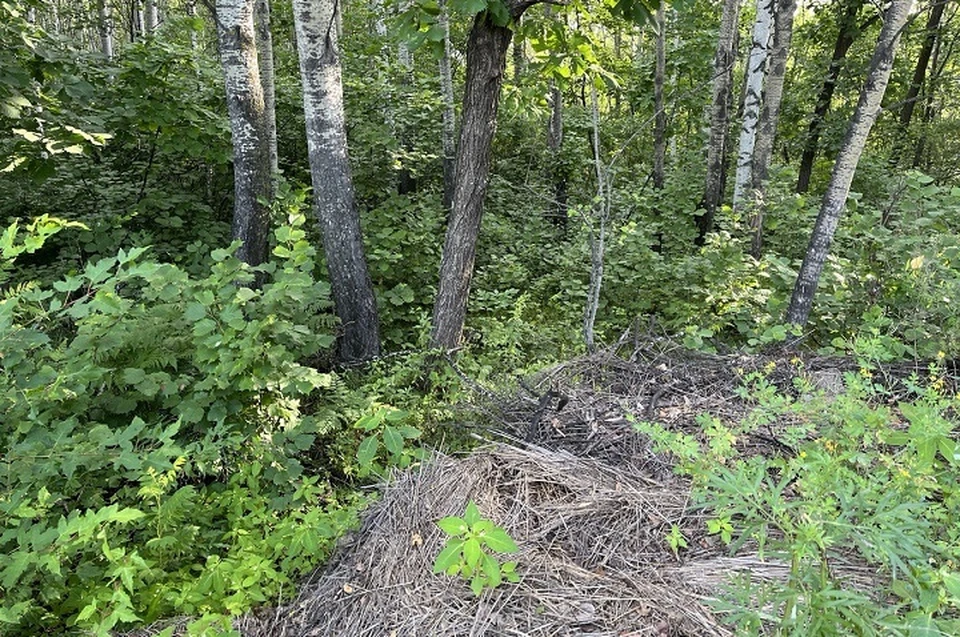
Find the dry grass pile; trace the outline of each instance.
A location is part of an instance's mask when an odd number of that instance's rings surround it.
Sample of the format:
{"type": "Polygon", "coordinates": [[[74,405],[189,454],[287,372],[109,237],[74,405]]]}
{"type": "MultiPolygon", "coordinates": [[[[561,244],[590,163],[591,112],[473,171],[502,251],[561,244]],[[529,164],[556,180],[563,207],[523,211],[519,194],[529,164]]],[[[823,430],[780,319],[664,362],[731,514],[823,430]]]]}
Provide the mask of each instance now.
{"type": "Polygon", "coordinates": [[[689,540],[696,541],[697,525],[686,515],[686,490],[660,485],[630,467],[614,468],[561,451],[497,445],[461,459],[440,456],[416,471],[402,474],[384,489],[382,500],[370,510],[363,525],[330,565],[304,588],[302,598],[289,607],[245,622],[244,634],[268,637],[319,635],[724,635],[728,633],[677,572],[665,568],[679,564],[663,539],[673,523],[687,522],[689,540]],[[463,580],[432,574],[432,562],[445,541],[435,522],[445,515],[461,515],[468,500],[474,500],[484,515],[502,526],[518,541],[521,582],[475,596],[463,580]]]}

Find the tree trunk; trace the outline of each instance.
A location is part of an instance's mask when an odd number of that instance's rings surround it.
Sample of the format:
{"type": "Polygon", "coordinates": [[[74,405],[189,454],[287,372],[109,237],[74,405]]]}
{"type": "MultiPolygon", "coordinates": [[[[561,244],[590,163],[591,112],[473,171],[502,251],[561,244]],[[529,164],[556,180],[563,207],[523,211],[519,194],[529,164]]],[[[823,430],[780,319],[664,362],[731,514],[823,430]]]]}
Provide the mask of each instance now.
{"type": "Polygon", "coordinates": [[[114,52],[111,13],[111,9],[106,0],[99,0],[99,30],[101,45],[101,51],[108,61],[113,61],[114,52]]]}
{"type": "Polygon", "coordinates": [[[464,325],[485,193],[488,185],[492,141],[495,133],[498,107],[507,53],[512,34],[510,29],[493,24],[487,12],[476,15],[467,45],[467,68],[460,137],[457,149],[457,166],[453,202],[442,253],[439,286],[432,319],[431,347],[451,351],[458,347],[464,325]]]}
{"type": "Polygon", "coordinates": [[[666,34],[665,7],[665,1],[661,0],[658,7],[656,15],[657,30],[656,41],[654,83],[654,134],[653,185],[657,191],[663,190],[665,182],[666,131],[667,121],[664,99],[666,34]]]}
{"type": "Polygon", "coordinates": [[[366,263],[348,156],[341,69],[336,30],[336,15],[339,11],[338,0],[293,0],[293,9],[300,63],[309,157],[316,213],[320,223],[335,309],[343,331],[338,340],[338,357],[343,362],[368,360],[378,355],[380,346],[376,302],[366,263]]]}
{"type": "MultiPolygon", "coordinates": [[[[935,118],[938,111],[936,99],[937,91],[942,74],[952,54],[956,40],[955,36],[944,51],[942,45],[944,41],[942,37],[937,37],[932,54],[930,66],[931,70],[928,80],[923,100],[924,104],[921,114],[921,120],[924,125],[924,132],[918,137],[912,164],[912,168],[918,168],[923,161],[925,152],[928,132],[928,126],[935,118]]],[[[955,10],[943,27],[945,30],[957,13],[955,10]]]]}
{"type": "Polygon", "coordinates": [[[589,237],[591,260],[590,276],[584,312],[583,328],[585,345],[589,354],[596,352],[595,333],[595,326],[603,280],[606,226],[609,217],[610,203],[609,185],[601,158],[600,142],[599,108],[596,84],[591,81],[591,106],[592,142],[597,183],[597,193],[594,214],[598,226],[595,231],[592,223],[589,228],[589,237]]]}
{"type": "Polygon", "coordinates": [[[456,142],[455,107],[451,61],[451,49],[448,8],[445,0],[441,0],[439,21],[443,32],[443,51],[439,61],[440,88],[443,102],[442,125],[442,148],[443,156],[442,160],[443,176],[443,207],[448,213],[452,205],[455,180],[456,156],[456,142]]]}
{"type": "Polygon", "coordinates": [[[144,20],[145,34],[154,35],[159,24],[159,13],[157,4],[157,0],[146,0],[145,5],[144,20]]]}
{"type": "Polygon", "coordinates": [[[524,52],[524,42],[519,38],[514,38],[512,42],[513,80],[513,84],[519,84],[522,77],[525,71],[526,63],[524,52]]]}
{"type": "Polygon", "coordinates": [[[753,163],[752,186],[756,193],[756,208],[750,222],[752,230],[751,253],[755,258],[761,257],[763,236],[762,230],[765,207],[765,189],[769,174],[779,117],[786,71],[786,64],[792,39],[793,23],[796,7],[796,0],[776,0],[773,43],[770,59],[770,67],[765,84],[765,90],[755,146],[753,163]]]}
{"type": "Polygon", "coordinates": [[[808,190],[822,127],[832,102],[832,98],[846,54],[860,31],[857,27],[856,20],[859,11],[863,4],[863,0],[847,0],[839,22],[839,30],[828,71],[818,96],[813,116],[809,124],[801,160],[796,191],[803,194],[808,190]]]}
{"type": "Polygon", "coordinates": [[[883,98],[891,73],[897,41],[908,16],[913,0],[893,0],[884,17],[884,23],[871,62],[868,76],[835,164],[829,185],[823,199],[821,207],[802,266],[797,279],[786,317],[786,323],[802,326],[807,322],[820,276],[861,155],[869,133],[878,116],[883,98]]]}
{"type": "Polygon", "coordinates": [[[270,0],[256,0],[256,10],[255,19],[257,52],[266,113],[271,173],[276,181],[279,170],[278,161],[274,60],[271,27],[271,11],[270,0]]]}
{"type": "Polygon", "coordinates": [[[739,152],[734,186],[733,205],[734,212],[740,210],[751,187],[757,135],[768,55],[771,39],[774,8],[774,0],[757,0],[756,18],[753,29],[751,50],[747,62],[747,73],[744,91],[743,114],[739,142],[739,152]]]}
{"type": "MultiPolygon", "coordinates": [[[[563,118],[563,94],[555,78],[551,78],[550,85],[549,101],[551,109],[548,122],[546,143],[549,155],[549,160],[546,177],[553,187],[552,200],[548,207],[547,217],[565,236],[568,224],[567,185],[568,177],[561,153],[564,135],[563,118]]],[[[553,11],[551,5],[544,5],[544,16],[549,22],[553,17],[553,11]]]]}
{"type": "Polygon", "coordinates": [[[709,115],[709,134],[706,181],[703,198],[699,207],[704,211],[697,219],[698,234],[696,240],[697,245],[703,245],[707,233],[712,229],[716,212],[723,196],[724,168],[728,139],[727,132],[729,116],[729,104],[732,93],[732,74],[736,56],[735,43],[740,5],[739,0],[724,0],[723,8],[713,68],[714,73],[712,97],[712,103],[709,115]]]}
{"type": "Polygon", "coordinates": [[[256,52],[254,22],[254,0],[216,0],[216,17],[221,63],[224,73],[228,110],[232,133],[235,187],[235,206],[232,227],[232,237],[243,242],[236,255],[240,260],[251,265],[257,265],[268,259],[269,207],[260,201],[269,202],[273,197],[270,165],[268,123],[256,52]]]}
{"type": "Polygon", "coordinates": [[[947,0],[935,0],[925,28],[925,37],[916,64],[912,80],[907,92],[904,105],[900,113],[899,123],[905,134],[909,128],[918,98],[925,79],[932,53],[938,37],[939,27],[947,0]]]}

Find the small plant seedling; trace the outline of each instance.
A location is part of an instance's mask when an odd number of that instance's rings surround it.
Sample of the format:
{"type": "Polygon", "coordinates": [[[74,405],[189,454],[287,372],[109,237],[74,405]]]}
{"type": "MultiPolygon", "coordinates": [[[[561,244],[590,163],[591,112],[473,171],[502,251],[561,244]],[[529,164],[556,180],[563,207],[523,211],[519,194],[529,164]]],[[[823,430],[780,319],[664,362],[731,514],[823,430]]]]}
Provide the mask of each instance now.
{"type": "Polygon", "coordinates": [[[688,544],[679,526],[673,523],[670,533],[666,534],[666,540],[675,556],[678,557],[680,547],[681,548],[686,548],[688,544]]]}
{"type": "Polygon", "coordinates": [[[475,503],[471,500],[467,506],[463,518],[452,516],[441,519],[437,524],[449,537],[444,547],[438,555],[434,563],[433,572],[437,574],[442,572],[453,577],[459,575],[468,580],[474,593],[479,596],[485,588],[495,588],[505,579],[510,582],[515,583],[519,581],[515,561],[509,561],[502,564],[490,552],[505,553],[516,553],[520,549],[506,531],[489,520],[482,517],[475,503]]]}

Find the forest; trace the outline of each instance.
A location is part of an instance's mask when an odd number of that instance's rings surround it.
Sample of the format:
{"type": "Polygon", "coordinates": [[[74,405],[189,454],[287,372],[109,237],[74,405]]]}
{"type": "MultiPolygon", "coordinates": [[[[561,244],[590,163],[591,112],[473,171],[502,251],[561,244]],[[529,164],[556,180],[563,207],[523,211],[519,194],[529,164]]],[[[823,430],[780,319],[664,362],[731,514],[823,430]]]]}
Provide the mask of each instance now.
{"type": "Polygon", "coordinates": [[[295,635],[960,635],[960,56],[960,1],[931,0],[0,0],[0,637],[42,635],[291,637],[295,635]]]}

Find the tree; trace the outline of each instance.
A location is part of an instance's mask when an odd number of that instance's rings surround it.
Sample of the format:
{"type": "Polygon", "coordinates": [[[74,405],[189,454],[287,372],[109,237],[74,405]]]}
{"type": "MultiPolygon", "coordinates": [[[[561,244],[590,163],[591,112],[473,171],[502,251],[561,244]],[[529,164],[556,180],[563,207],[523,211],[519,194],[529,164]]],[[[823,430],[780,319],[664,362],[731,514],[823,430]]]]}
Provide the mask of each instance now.
{"type": "Polygon", "coordinates": [[[106,0],[99,0],[98,4],[99,22],[99,30],[101,42],[101,51],[108,61],[113,61],[114,50],[112,30],[111,8],[106,0]]]}
{"type": "MultiPolygon", "coordinates": [[[[459,142],[457,146],[456,177],[453,200],[441,258],[439,287],[433,310],[431,347],[447,350],[455,349],[459,344],[463,329],[481,219],[489,172],[491,147],[496,128],[496,120],[507,52],[512,33],[505,23],[498,21],[490,11],[483,11],[475,17],[467,45],[467,65],[459,142]]],[[[506,4],[512,19],[516,20],[529,5],[510,0],[506,4]]]]}
{"type": "Polygon", "coordinates": [[[158,0],[145,0],[144,22],[145,32],[150,35],[154,35],[159,24],[159,15],[158,0]]]}
{"type": "Polygon", "coordinates": [[[891,74],[897,42],[907,19],[913,0],[893,0],[884,17],[884,23],[870,65],[868,76],[838,155],[793,292],[786,318],[786,323],[802,326],[807,322],[820,276],[861,155],[869,133],[879,114],[882,100],[891,74]]]}
{"type": "Polygon", "coordinates": [[[441,0],[440,7],[439,23],[443,31],[443,49],[438,62],[441,93],[443,102],[442,125],[442,148],[443,156],[442,160],[443,176],[443,206],[445,211],[449,211],[452,204],[455,181],[456,153],[456,140],[455,107],[451,61],[451,47],[448,8],[446,0],[441,0]]]}
{"type": "Polygon", "coordinates": [[[235,195],[232,237],[243,242],[236,256],[249,265],[257,265],[268,259],[269,203],[273,196],[268,119],[257,55],[254,19],[255,0],[216,0],[216,17],[221,63],[223,69],[233,144],[235,195]]]}
{"type": "Polygon", "coordinates": [[[704,211],[697,219],[698,232],[696,241],[698,245],[702,245],[708,232],[712,229],[715,216],[723,195],[724,175],[724,161],[728,144],[729,103],[732,95],[733,69],[736,56],[735,44],[740,4],[739,0],[724,0],[722,13],[713,66],[713,80],[712,101],[708,117],[710,130],[707,152],[707,170],[704,193],[699,207],[704,211]]]}
{"type": "Polygon", "coordinates": [[[335,18],[340,9],[338,0],[294,0],[293,9],[303,93],[304,109],[315,210],[320,224],[335,310],[341,323],[342,333],[338,340],[338,358],[344,362],[363,361],[376,357],[380,350],[377,307],[364,253],[360,225],[347,149],[341,66],[335,18]]]}
{"type": "Polygon", "coordinates": [[[278,160],[275,85],[273,42],[271,30],[271,9],[270,0],[256,0],[256,11],[255,20],[257,52],[267,120],[271,172],[275,180],[278,169],[278,160]]]}
{"type": "Polygon", "coordinates": [[[786,64],[792,39],[794,15],[796,10],[796,0],[776,0],[773,42],[770,57],[770,67],[766,81],[764,95],[753,156],[752,186],[756,194],[754,212],[749,222],[752,230],[751,253],[756,259],[760,257],[762,248],[766,182],[769,177],[769,173],[778,124],[786,71],[786,64]]]}
{"type": "Polygon", "coordinates": [[[832,103],[832,99],[846,55],[858,36],[862,32],[880,16],[876,14],[858,27],[856,19],[865,0],[846,0],[841,6],[842,13],[839,18],[839,30],[829,66],[817,99],[816,105],[808,129],[801,158],[796,189],[798,193],[808,192],[809,186],[822,128],[832,103]]]}
{"type": "Polygon", "coordinates": [[[656,20],[657,28],[655,58],[654,87],[654,139],[653,182],[654,188],[659,191],[663,190],[665,182],[666,131],[667,125],[666,109],[664,99],[664,89],[666,66],[666,34],[665,3],[661,0],[657,9],[656,20]]]}
{"type": "Polygon", "coordinates": [[[752,44],[747,63],[746,77],[743,106],[743,115],[739,140],[739,152],[734,186],[733,207],[735,211],[741,209],[753,181],[752,176],[767,60],[772,31],[774,8],[774,0],[757,0],[756,17],[752,34],[752,44]]]}

